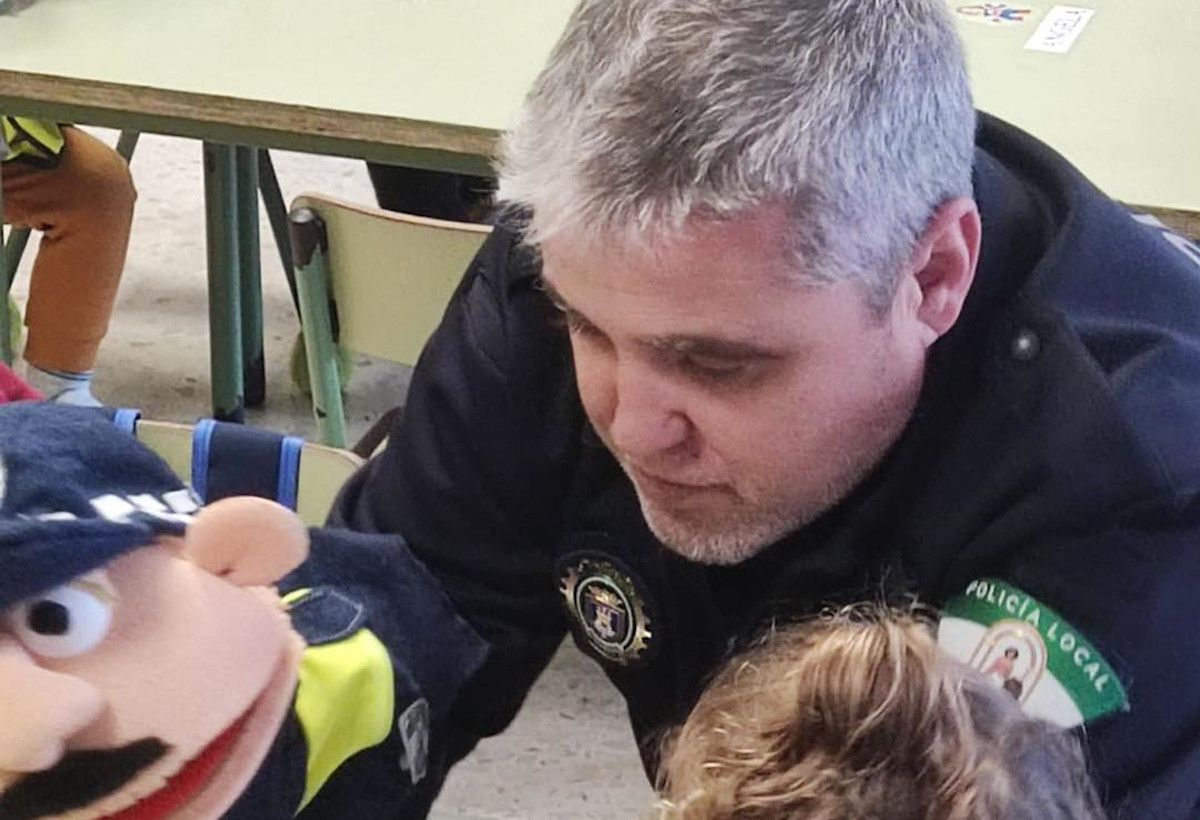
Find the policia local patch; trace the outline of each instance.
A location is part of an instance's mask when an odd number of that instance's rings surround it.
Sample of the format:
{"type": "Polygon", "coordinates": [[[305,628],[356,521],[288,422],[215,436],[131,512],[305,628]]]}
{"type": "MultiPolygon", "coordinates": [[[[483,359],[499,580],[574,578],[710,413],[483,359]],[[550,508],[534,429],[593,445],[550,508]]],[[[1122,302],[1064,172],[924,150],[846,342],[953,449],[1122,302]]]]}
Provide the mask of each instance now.
{"type": "Polygon", "coordinates": [[[1011,695],[1029,715],[1069,728],[1118,710],[1128,710],[1126,692],[1111,666],[1085,638],[1058,614],[1018,588],[996,579],[971,580],[964,593],[946,603],[938,628],[938,642],[947,652],[969,664],[1011,695]]]}
{"type": "Polygon", "coordinates": [[[568,557],[560,566],[560,593],[573,626],[591,649],[603,659],[624,666],[644,660],[651,645],[652,631],[644,595],[633,576],[607,556],[576,554],[568,557]]]}

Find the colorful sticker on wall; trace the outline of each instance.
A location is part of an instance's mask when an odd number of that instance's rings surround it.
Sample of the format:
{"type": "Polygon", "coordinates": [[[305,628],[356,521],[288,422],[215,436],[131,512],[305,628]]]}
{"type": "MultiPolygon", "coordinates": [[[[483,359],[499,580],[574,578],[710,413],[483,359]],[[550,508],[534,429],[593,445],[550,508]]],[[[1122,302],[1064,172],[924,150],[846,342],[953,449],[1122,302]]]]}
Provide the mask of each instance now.
{"type": "Polygon", "coordinates": [[[1029,50],[1057,53],[1067,53],[1081,33],[1094,14],[1094,9],[1070,6],[1055,6],[1050,9],[1024,47],[1029,50]]]}
{"type": "Polygon", "coordinates": [[[971,581],[962,594],[946,603],[938,628],[938,642],[946,651],[978,670],[992,683],[1009,694],[1029,714],[1068,728],[1110,713],[1128,709],[1127,695],[1116,673],[1097,649],[1078,631],[1053,610],[1012,585],[992,578],[971,581]]]}
{"type": "Polygon", "coordinates": [[[1034,10],[1029,7],[1004,3],[972,3],[955,6],[956,15],[967,20],[992,25],[1017,25],[1025,23],[1033,14],[1034,10]]]}

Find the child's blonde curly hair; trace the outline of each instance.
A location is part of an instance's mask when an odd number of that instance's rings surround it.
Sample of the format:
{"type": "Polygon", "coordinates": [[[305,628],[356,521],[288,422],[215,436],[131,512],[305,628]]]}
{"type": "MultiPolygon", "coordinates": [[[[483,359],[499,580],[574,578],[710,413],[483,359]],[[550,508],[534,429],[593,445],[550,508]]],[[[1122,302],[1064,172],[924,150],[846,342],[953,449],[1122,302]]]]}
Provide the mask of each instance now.
{"type": "Polygon", "coordinates": [[[665,744],[659,787],[664,797],[659,817],[680,820],[803,818],[815,820],[1080,820],[1103,817],[1078,741],[1069,733],[1024,715],[1009,696],[939,649],[928,618],[919,612],[862,606],[845,609],[770,635],[723,670],[704,693],[682,729],[665,744]]]}

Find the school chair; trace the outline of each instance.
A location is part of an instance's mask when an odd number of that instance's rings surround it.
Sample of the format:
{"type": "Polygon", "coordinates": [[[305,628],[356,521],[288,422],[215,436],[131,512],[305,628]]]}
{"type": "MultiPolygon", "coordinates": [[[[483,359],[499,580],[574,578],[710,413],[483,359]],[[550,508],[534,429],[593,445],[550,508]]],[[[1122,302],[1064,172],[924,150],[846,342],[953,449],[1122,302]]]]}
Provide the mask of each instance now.
{"type": "Polygon", "coordinates": [[[114,412],[114,422],[134,435],[163,458],[182,479],[188,482],[205,503],[232,495],[255,495],[272,499],[295,510],[307,525],[320,526],[324,521],[340,489],[364,461],[350,452],[307,442],[295,437],[240,424],[203,420],[195,425],[140,419],[136,411],[123,409],[114,412]]]}
{"type": "Polygon", "coordinates": [[[337,447],[346,447],[345,413],[337,364],[339,351],[372,356],[411,366],[439,321],[463,273],[491,230],[489,226],[424,218],[355,205],[315,194],[305,194],[293,200],[289,217],[309,383],[320,442],[337,447]]]}

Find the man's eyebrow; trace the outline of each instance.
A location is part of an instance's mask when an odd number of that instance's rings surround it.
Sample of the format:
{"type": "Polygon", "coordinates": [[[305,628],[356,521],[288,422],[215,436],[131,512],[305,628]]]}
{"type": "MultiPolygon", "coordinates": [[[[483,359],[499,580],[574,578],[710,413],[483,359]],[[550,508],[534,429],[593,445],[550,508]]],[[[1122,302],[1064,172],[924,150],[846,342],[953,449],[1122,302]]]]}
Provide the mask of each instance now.
{"type": "MultiPolygon", "coordinates": [[[[645,346],[657,351],[680,355],[694,355],[734,361],[765,360],[782,358],[781,352],[756,343],[702,335],[672,335],[650,336],[640,341],[645,346]]],[[[569,316],[586,324],[592,324],[586,315],[568,303],[549,281],[541,276],[539,285],[556,308],[569,316]]]]}
{"type": "Polygon", "coordinates": [[[650,347],[677,355],[697,356],[734,361],[768,360],[781,358],[783,353],[753,342],[732,340],[718,337],[687,335],[652,336],[647,342],[650,347]]]}

